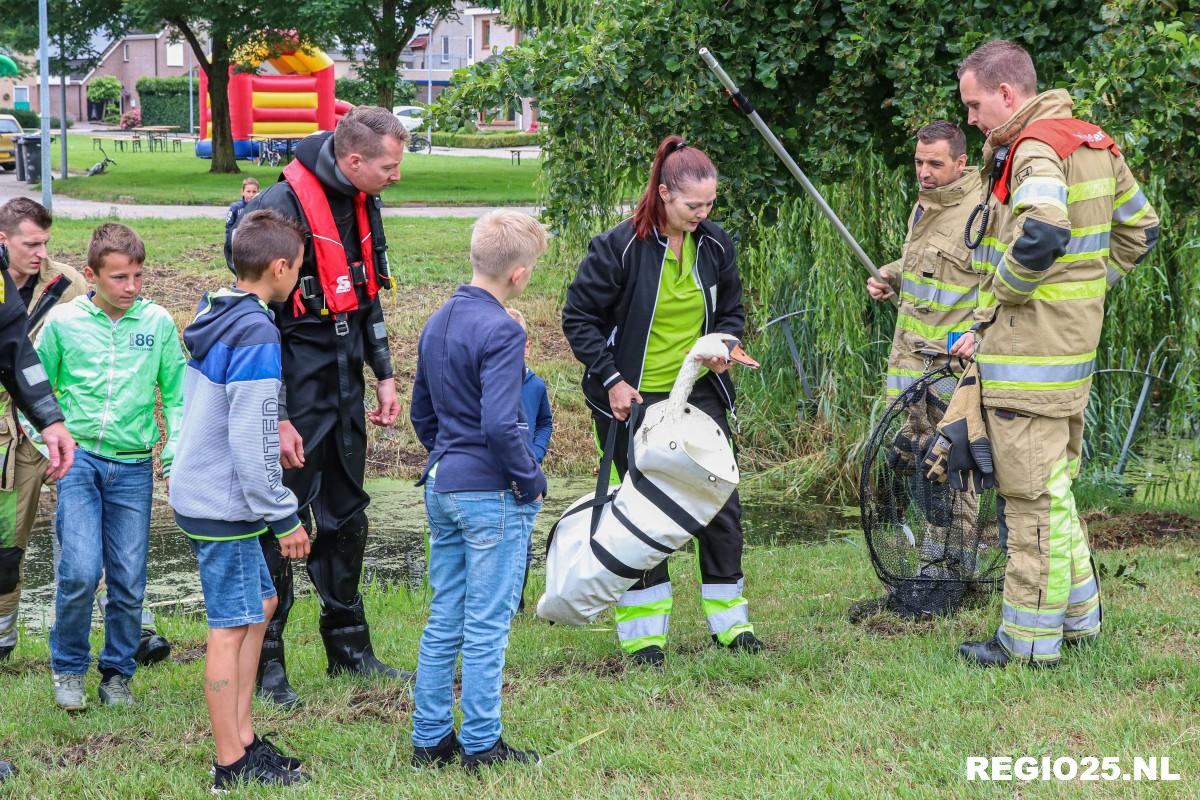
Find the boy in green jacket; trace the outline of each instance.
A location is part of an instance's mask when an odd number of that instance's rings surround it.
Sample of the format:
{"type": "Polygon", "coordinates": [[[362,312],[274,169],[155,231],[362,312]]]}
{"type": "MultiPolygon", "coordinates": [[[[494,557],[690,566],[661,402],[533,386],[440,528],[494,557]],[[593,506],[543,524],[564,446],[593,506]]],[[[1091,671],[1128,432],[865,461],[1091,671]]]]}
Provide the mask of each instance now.
{"type": "Polygon", "coordinates": [[[105,642],[99,658],[101,702],[111,706],[133,704],[129,682],[134,674],[145,585],[153,481],[151,452],[160,435],[154,416],[156,388],[160,390],[168,436],[162,455],[164,479],[168,480],[182,415],[184,360],[174,322],[163,308],[140,296],[145,245],[133,230],[119,223],[104,223],[93,232],[84,275],[92,290],[49,314],[35,346],[65,413],[67,427],[78,443],[74,465],[59,481],[55,525],[61,548],[56,590],[55,619],[50,640],[55,703],[67,710],[82,710],[86,705],[82,681],[90,663],[89,636],[94,595],[103,569],[106,577],[105,642]]]}

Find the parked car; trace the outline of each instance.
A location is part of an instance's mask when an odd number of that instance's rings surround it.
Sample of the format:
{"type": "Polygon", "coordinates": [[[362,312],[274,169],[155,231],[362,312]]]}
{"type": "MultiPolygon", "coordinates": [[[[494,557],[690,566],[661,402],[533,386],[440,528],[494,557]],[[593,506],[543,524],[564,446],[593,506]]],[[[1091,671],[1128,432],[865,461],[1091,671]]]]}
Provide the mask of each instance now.
{"type": "Polygon", "coordinates": [[[11,171],[16,168],[16,144],[15,137],[22,135],[23,130],[16,118],[10,115],[0,115],[0,170],[11,171]]]}
{"type": "Polygon", "coordinates": [[[393,113],[405,128],[407,131],[411,132],[421,127],[425,121],[424,116],[426,111],[423,107],[417,106],[397,106],[393,108],[393,113]]]}

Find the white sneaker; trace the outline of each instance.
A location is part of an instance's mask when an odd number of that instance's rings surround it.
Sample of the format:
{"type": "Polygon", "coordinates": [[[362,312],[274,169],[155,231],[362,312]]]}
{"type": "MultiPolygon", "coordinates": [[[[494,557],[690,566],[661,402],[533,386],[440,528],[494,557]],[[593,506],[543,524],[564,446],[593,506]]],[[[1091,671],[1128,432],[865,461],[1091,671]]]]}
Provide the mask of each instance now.
{"type": "Polygon", "coordinates": [[[86,707],[86,699],[84,691],[84,675],[52,673],[55,701],[60,708],[69,711],[83,711],[86,707]]]}

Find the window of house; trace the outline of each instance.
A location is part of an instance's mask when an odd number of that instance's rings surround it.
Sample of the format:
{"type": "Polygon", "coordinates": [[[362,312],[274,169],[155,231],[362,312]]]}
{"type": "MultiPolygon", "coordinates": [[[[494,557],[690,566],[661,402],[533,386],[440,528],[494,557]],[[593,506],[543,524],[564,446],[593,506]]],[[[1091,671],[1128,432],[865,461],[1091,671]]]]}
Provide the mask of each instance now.
{"type": "Polygon", "coordinates": [[[169,67],[180,67],[184,66],[184,46],[183,42],[177,42],[175,43],[168,43],[166,47],[166,65],[169,67]]]}
{"type": "Polygon", "coordinates": [[[467,36],[467,56],[469,61],[473,59],[474,55],[473,47],[474,41],[473,37],[467,36]]]}
{"type": "Polygon", "coordinates": [[[491,21],[486,19],[481,21],[481,49],[486,50],[490,49],[490,43],[491,21]]]}
{"type": "Polygon", "coordinates": [[[450,36],[441,36],[441,63],[446,64],[450,62],[450,36]]]}
{"type": "Polygon", "coordinates": [[[14,93],[13,98],[15,103],[22,103],[29,104],[29,99],[30,87],[27,85],[18,85],[13,88],[14,93]]]}
{"type": "Polygon", "coordinates": [[[129,47],[128,43],[122,44],[122,58],[124,62],[129,62],[129,47]]]}

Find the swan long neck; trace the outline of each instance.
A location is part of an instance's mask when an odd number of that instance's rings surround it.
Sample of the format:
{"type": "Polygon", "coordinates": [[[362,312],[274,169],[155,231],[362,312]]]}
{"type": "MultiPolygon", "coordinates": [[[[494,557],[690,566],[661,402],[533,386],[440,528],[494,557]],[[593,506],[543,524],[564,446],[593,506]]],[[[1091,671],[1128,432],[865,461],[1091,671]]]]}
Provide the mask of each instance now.
{"type": "Polygon", "coordinates": [[[671,390],[667,402],[672,416],[682,416],[684,406],[686,405],[694,387],[699,378],[704,367],[703,363],[696,359],[695,355],[689,352],[682,365],[671,390]]]}

